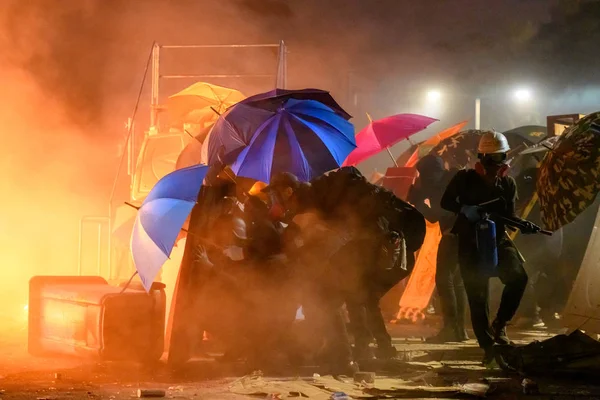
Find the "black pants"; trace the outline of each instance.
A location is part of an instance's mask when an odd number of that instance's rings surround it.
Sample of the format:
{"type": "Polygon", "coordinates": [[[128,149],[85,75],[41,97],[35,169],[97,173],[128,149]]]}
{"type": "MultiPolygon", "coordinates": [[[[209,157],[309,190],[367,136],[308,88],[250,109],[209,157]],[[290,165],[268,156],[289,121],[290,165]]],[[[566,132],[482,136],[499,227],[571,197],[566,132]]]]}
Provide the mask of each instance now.
{"type": "Polygon", "coordinates": [[[436,285],[441,307],[444,325],[444,329],[453,329],[459,332],[465,328],[467,299],[464,285],[460,271],[458,256],[458,238],[453,235],[444,235],[441,240],[439,245],[437,254],[436,277],[436,285]]]}
{"type": "Polygon", "coordinates": [[[375,339],[378,349],[384,352],[393,348],[391,336],[388,332],[380,306],[381,298],[390,290],[411,273],[415,263],[414,254],[407,254],[407,270],[396,268],[379,270],[375,273],[366,274],[362,279],[361,288],[349,294],[346,298],[346,305],[348,312],[352,334],[354,338],[355,347],[358,353],[364,351],[369,345],[372,339],[375,339]]]}
{"type": "MultiPolygon", "coordinates": [[[[493,335],[490,328],[489,315],[489,278],[480,272],[477,263],[477,250],[472,242],[461,239],[459,245],[459,256],[460,268],[470,306],[473,329],[480,347],[485,349],[491,347],[494,343],[493,335]]],[[[513,244],[507,240],[502,240],[498,245],[498,267],[499,277],[504,285],[501,301],[496,318],[499,322],[506,323],[512,319],[518,308],[528,282],[528,278],[517,251],[513,244]]]]}

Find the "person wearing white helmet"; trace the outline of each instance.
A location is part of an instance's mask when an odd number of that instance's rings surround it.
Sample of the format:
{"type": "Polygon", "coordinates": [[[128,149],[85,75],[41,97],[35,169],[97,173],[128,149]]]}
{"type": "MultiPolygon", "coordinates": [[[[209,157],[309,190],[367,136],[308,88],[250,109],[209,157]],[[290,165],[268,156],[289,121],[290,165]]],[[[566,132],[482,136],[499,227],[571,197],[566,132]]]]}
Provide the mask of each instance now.
{"type": "Polygon", "coordinates": [[[473,169],[459,171],[449,183],[441,200],[441,207],[458,215],[453,231],[458,235],[458,247],[460,270],[463,278],[471,312],[472,325],[480,347],[486,352],[482,363],[491,368],[495,363],[494,344],[510,344],[506,331],[506,325],[513,317],[518,308],[528,281],[520,254],[506,233],[505,218],[520,222],[522,233],[536,233],[541,229],[529,221],[522,220],[515,215],[515,202],[517,198],[517,187],[514,179],[508,175],[507,153],[511,149],[504,134],[493,131],[486,131],[481,136],[478,148],[479,161],[473,169]],[[488,301],[489,277],[479,266],[479,252],[476,242],[476,223],[482,219],[483,212],[490,215],[496,226],[496,242],[498,261],[498,275],[504,285],[501,302],[494,321],[490,327],[488,301]]]}

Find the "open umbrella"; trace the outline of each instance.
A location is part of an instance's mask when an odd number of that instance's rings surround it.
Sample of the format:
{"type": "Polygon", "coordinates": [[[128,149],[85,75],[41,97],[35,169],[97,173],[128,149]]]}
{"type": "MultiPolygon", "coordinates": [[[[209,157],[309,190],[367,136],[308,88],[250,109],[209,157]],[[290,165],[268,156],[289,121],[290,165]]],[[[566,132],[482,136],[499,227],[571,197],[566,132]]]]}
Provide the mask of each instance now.
{"type": "Polygon", "coordinates": [[[522,140],[528,144],[536,144],[540,142],[547,137],[547,129],[545,126],[529,125],[515,128],[505,132],[504,133],[507,137],[515,135],[520,137],[522,140]]]}
{"type": "Polygon", "coordinates": [[[375,121],[371,121],[368,126],[361,131],[356,137],[357,148],[350,154],[344,163],[344,166],[350,166],[355,165],[384,150],[387,150],[395,164],[395,159],[388,149],[403,139],[407,139],[414,134],[425,129],[437,119],[415,114],[398,114],[375,121]]]}
{"type": "Polygon", "coordinates": [[[199,165],[174,171],[165,176],[156,183],[140,207],[133,228],[131,239],[131,250],[135,266],[145,289],[149,291],[158,272],[170,255],[179,234],[186,220],[195,204],[204,179],[208,170],[208,166],[199,165]]]}
{"type": "Polygon", "coordinates": [[[589,206],[593,204],[600,188],[600,111],[588,115],[566,130],[560,137],[552,149],[546,155],[541,164],[536,187],[540,202],[543,222],[547,228],[554,231],[571,222],[589,206]]]}
{"type": "Polygon", "coordinates": [[[167,104],[168,111],[172,120],[197,123],[213,116],[210,114],[221,113],[234,104],[247,98],[242,93],[234,89],[224,87],[203,82],[198,82],[169,97],[167,104]]]}
{"type": "Polygon", "coordinates": [[[308,181],[328,171],[338,168],[350,152],[356,147],[353,125],[329,107],[315,100],[297,100],[292,98],[287,100],[275,111],[255,107],[242,103],[237,104],[223,114],[213,129],[209,141],[209,164],[221,158],[225,163],[230,165],[236,175],[255,179],[264,182],[269,182],[272,175],[282,172],[291,172],[303,181],[308,181]]]}
{"type": "Polygon", "coordinates": [[[553,136],[546,139],[520,152],[519,155],[529,155],[529,154],[533,155],[542,153],[546,153],[547,151],[552,150],[555,145],[559,140],[560,136],[553,136]]]}
{"type": "Polygon", "coordinates": [[[487,131],[475,130],[470,129],[461,132],[448,138],[443,140],[431,150],[429,154],[433,154],[439,156],[452,168],[464,168],[472,165],[475,161],[477,157],[477,148],[481,135],[487,131]]]}
{"type": "Polygon", "coordinates": [[[208,161],[207,156],[207,141],[214,124],[211,124],[201,129],[199,133],[186,145],[179,155],[176,164],[176,169],[180,169],[191,166],[201,164],[207,164],[208,161]]]}
{"type": "Polygon", "coordinates": [[[258,94],[247,98],[241,102],[259,108],[275,111],[284,103],[289,99],[304,100],[315,100],[327,106],[332,109],[341,116],[347,120],[352,118],[334,99],[329,92],[323,90],[310,88],[308,89],[293,90],[281,89],[277,89],[267,92],[258,94]]]}
{"type": "Polygon", "coordinates": [[[402,154],[396,161],[398,165],[402,165],[406,167],[414,167],[420,158],[426,155],[443,140],[444,140],[459,133],[464,128],[468,122],[465,120],[446,129],[426,140],[418,144],[413,145],[402,154]]]}

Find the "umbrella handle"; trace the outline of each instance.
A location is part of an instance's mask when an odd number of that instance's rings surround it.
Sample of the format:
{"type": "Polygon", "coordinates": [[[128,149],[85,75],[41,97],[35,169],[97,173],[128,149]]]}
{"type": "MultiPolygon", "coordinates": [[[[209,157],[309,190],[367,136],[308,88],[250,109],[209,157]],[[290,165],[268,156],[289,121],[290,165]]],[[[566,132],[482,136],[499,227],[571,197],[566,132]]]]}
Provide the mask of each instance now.
{"type": "Polygon", "coordinates": [[[123,203],[137,210],[141,209],[139,208],[141,207],[132,204],[128,202],[125,202],[123,203]]]}

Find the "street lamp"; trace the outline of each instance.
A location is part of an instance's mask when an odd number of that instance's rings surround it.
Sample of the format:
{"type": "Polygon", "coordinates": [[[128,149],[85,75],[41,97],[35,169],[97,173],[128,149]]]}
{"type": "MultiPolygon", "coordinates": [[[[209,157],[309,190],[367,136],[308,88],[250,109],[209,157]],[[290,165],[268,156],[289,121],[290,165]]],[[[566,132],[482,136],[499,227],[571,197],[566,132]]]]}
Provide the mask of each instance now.
{"type": "MultiPolygon", "coordinates": [[[[533,94],[531,90],[524,88],[520,88],[522,89],[515,90],[513,94],[516,101],[520,103],[523,103],[531,101],[533,97],[533,94]]],[[[481,115],[481,98],[477,97],[475,100],[475,129],[481,129],[480,125],[481,115]]],[[[428,102],[432,103],[437,102],[441,99],[442,95],[441,91],[437,90],[429,90],[426,94],[428,102]]]]}
{"type": "Polygon", "coordinates": [[[427,100],[431,102],[436,102],[440,100],[441,98],[441,92],[438,90],[429,90],[427,93],[427,100]]]}
{"type": "Polygon", "coordinates": [[[530,90],[522,88],[523,89],[519,89],[514,92],[514,97],[517,101],[522,102],[527,102],[531,100],[532,96],[532,94],[530,90]]]}

